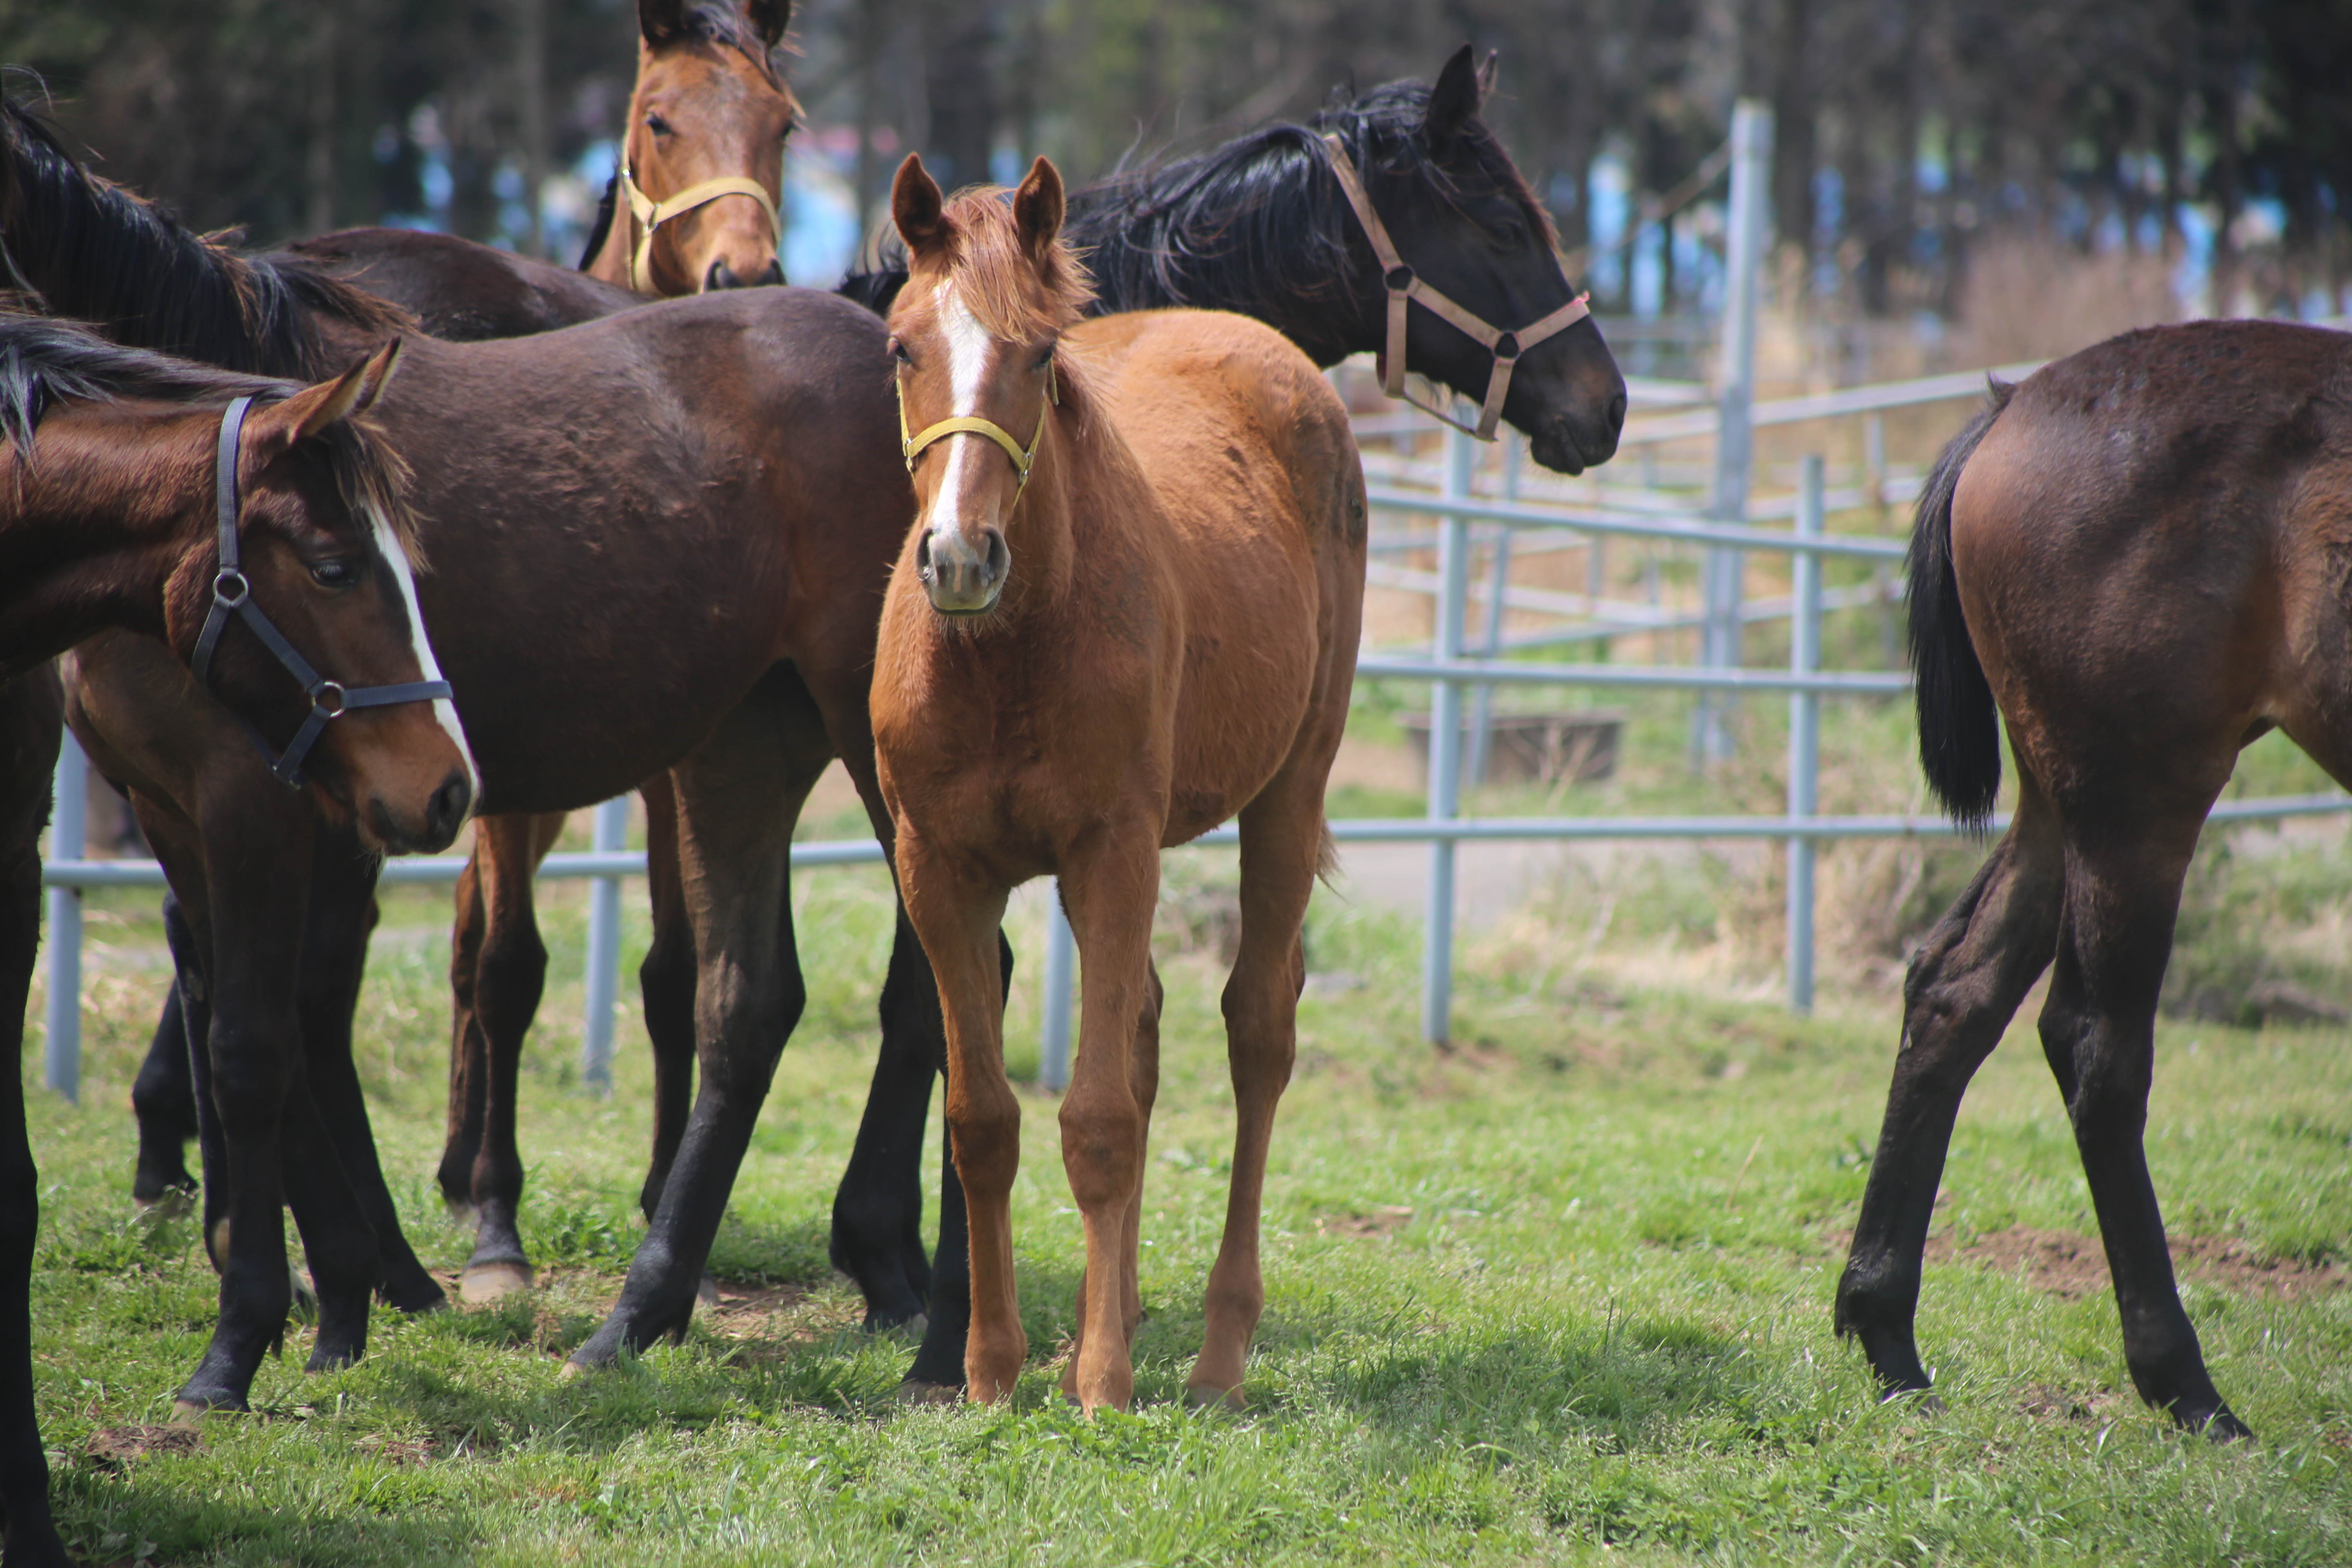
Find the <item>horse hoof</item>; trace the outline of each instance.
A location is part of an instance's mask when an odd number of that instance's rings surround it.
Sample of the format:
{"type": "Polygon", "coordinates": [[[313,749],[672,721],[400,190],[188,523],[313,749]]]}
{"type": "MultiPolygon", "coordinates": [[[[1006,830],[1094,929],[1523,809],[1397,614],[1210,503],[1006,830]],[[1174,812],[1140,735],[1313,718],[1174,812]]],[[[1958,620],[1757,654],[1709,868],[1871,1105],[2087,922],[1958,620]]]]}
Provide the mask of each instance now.
{"type": "Polygon", "coordinates": [[[593,1369],[576,1361],[567,1359],[561,1366],[559,1372],[559,1380],[567,1383],[587,1375],[593,1369]]]}
{"type": "Polygon", "coordinates": [[[1186,1407],[1194,1410],[1217,1409],[1237,1411],[1244,1409],[1246,1404],[1243,1388],[1238,1385],[1230,1389],[1220,1388],[1213,1384],[1186,1384],[1183,1395],[1186,1407]]]}
{"type": "Polygon", "coordinates": [[[899,1385],[896,1396],[898,1403],[908,1406],[957,1405],[964,1402],[965,1391],[961,1386],[929,1382],[909,1377],[899,1385]]]}
{"type": "Polygon", "coordinates": [[[445,1198],[445,1215],[453,1226],[469,1230],[477,1228],[478,1224],[478,1213],[474,1204],[468,1200],[445,1198]]]}
{"type": "Polygon", "coordinates": [[[175,1398],[173,1405],[171,1425],[184,1426],[196,1425],[201,1417],[218,1413],[243,1414],[250,1410],[247,1403],[232,1395],[224,1395],[217,1398],[192,1399],[183,1396],[175,1398]]]}
{"type": "Polygon", "coordinates": [[[2252,1443],[2254,1439],[2253,1431],[2223,1405],[2218,1407],[2200,1423],[2191,1423],[2191,1427],[2210,1441],[2219,1444],[2252,1443]]]}
{"type": "Polygon", "coordinates": [[[509,1295],[531,1290],[536,1286],[533,1272],[528,1264],[499,1261],[467,1266],[460,1278],[460,1297],[467,1305],[479,1305],[496,1301],[509,1295]]]}
{"type": "Polygon", "coordinates": [[[716,1310],[720,1304],[719,1286],[714,1277],[706,1271],[701,1276],[697,1288],[696,1296],[698,1302],[706,1309],[716,1310]]]}

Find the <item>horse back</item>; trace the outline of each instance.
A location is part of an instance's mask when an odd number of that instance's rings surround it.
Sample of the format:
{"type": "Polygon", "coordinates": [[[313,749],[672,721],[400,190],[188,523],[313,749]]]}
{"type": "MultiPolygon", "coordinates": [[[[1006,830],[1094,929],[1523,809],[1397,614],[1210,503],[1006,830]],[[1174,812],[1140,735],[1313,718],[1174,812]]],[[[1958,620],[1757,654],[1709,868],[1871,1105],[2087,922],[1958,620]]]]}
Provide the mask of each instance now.
{"type": "Polygon", "coordinates": [[[1102,422],[1117,434],[1152,490],[1165,522],[1170,591],[1177,596],[1185,652],[1176,741],[1171,843],[1195,836],[1246,800],[1309,739],[1320,750],[1325,716],[1345,710],[1360,627],[1366,514],[1360,465],[1344,405],[1307,356],[1279,333],[1254,320],[1223,312],[1170,310],[1100,317],[1072,330],[1066,340],[1081,354],[1102,422]]]}
{"type": "Polygon", "coordinates": [[[517,337],[563,329],[645,303],[641,296],[583,274],[455,237],[415,230],[373,227],[340,231],[296,242],[277,254],[295,265],[360,288],[407,309],[424,331],[445,341],[467,342],[517,337]]]}

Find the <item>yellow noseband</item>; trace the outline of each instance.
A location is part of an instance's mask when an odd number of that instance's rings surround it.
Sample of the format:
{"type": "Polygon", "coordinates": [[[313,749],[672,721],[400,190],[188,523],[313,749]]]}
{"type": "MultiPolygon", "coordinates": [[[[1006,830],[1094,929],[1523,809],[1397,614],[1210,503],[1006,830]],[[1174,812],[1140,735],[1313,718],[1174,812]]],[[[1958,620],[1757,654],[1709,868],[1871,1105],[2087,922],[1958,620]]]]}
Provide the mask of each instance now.
{"type": "Polygon", "coordinates": [[[910,436],[907,426],[903,380],[894,375],[894,387],[897,391],[903,457],[908,472],[912,473],[917,457],[927,447],[951,436],[967,433],[983,436],[1000,447],[1011,459],[1017,473],[1016,500],[1024,487],[1047,426],[1050,407],[1058,405],[1058,388],[1054,368],[1049,361],[1047,386],[1041,402],[1038,427],[1025,448],[1000,425],[978,416],[954,416],[930,425],[919,435],[910,436]]]}

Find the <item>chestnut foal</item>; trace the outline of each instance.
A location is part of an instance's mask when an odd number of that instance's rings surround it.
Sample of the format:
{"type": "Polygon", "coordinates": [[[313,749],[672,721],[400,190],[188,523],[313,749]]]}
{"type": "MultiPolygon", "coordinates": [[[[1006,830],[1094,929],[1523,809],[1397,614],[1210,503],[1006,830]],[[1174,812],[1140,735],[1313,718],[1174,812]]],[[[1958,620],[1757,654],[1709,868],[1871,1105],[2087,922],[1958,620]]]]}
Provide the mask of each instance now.
{"type": "Polygon", "coordinates": [[[1061,231],[1063,183],[1041,158],[1007,206],[999,192],[969,193],[950,204],[912,156],[893,186],[893,216],[910,250],[910,278],[891,315],[898,391],[919,510],[885,601],[871,704],[881,790],[896,824],[900,891],[938,978],[949,1043],[948,1127],[969,1210],[972,1319],[964,1358],[970,1398],[993,1401],[1012,1389],[1027,1351],[1015,1304],[1008,1199],[1018,1160],[1019,1106],[1003,1077],[997,931],[1010,889],[1037,875],[1056,874],[1083,961],[1080,1052],[1061,1113],[1065,1164],[1087,1238],[1078,1342],[1062,1387],[1087,1410],[1129,1404],[1143,1159],[1157,1080],[1159,994],[1147,951],[1161,851],[1240,814],[1243,940],[1223,1001],[1239,1121],[1224,1238],[1208,1286],[1205,1343],[1186,1386],[1194,1399],[1240,1402],[1245,1356],[1263,1302],[1257,1215],[1276,1106],[1290,1073],[1307,898],[1330,853],[1321,804],[1351,689],[1365,563],[1365,492],[1345,409],[1306,356],[1268,327],[1226,313],[1171,310],[1082,321],[1092,289],[1061,231]]]}

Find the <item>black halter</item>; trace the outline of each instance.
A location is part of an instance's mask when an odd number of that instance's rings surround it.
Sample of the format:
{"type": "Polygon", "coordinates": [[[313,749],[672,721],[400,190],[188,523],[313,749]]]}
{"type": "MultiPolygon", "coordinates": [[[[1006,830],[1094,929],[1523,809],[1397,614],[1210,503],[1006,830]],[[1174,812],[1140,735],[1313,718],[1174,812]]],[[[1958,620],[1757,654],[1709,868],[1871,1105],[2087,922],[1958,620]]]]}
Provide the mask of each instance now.
{"type": "Polygon", "coordinates": [[[243,620],[311,700],[311,710],[284,753],[276,753],[253,724],[239,715],[239,721],[262,752],[274,776],[292,789],[304,784],[299,766],[331,720],[351,710],[451,698],[453,689],[446,680],[429,680],[350,689],[318,674],[251,600],[249,583],[242,572],[237,525],[239,508],[236,477],[241,427],[253,398],[242,395],[229,404],[222,416],[216,456],[215,498],[218,524],[218,563],[211,605],[190,661],[198,683],[210,691],[209,667],[220,637],[233,616],[243,620]]]}

